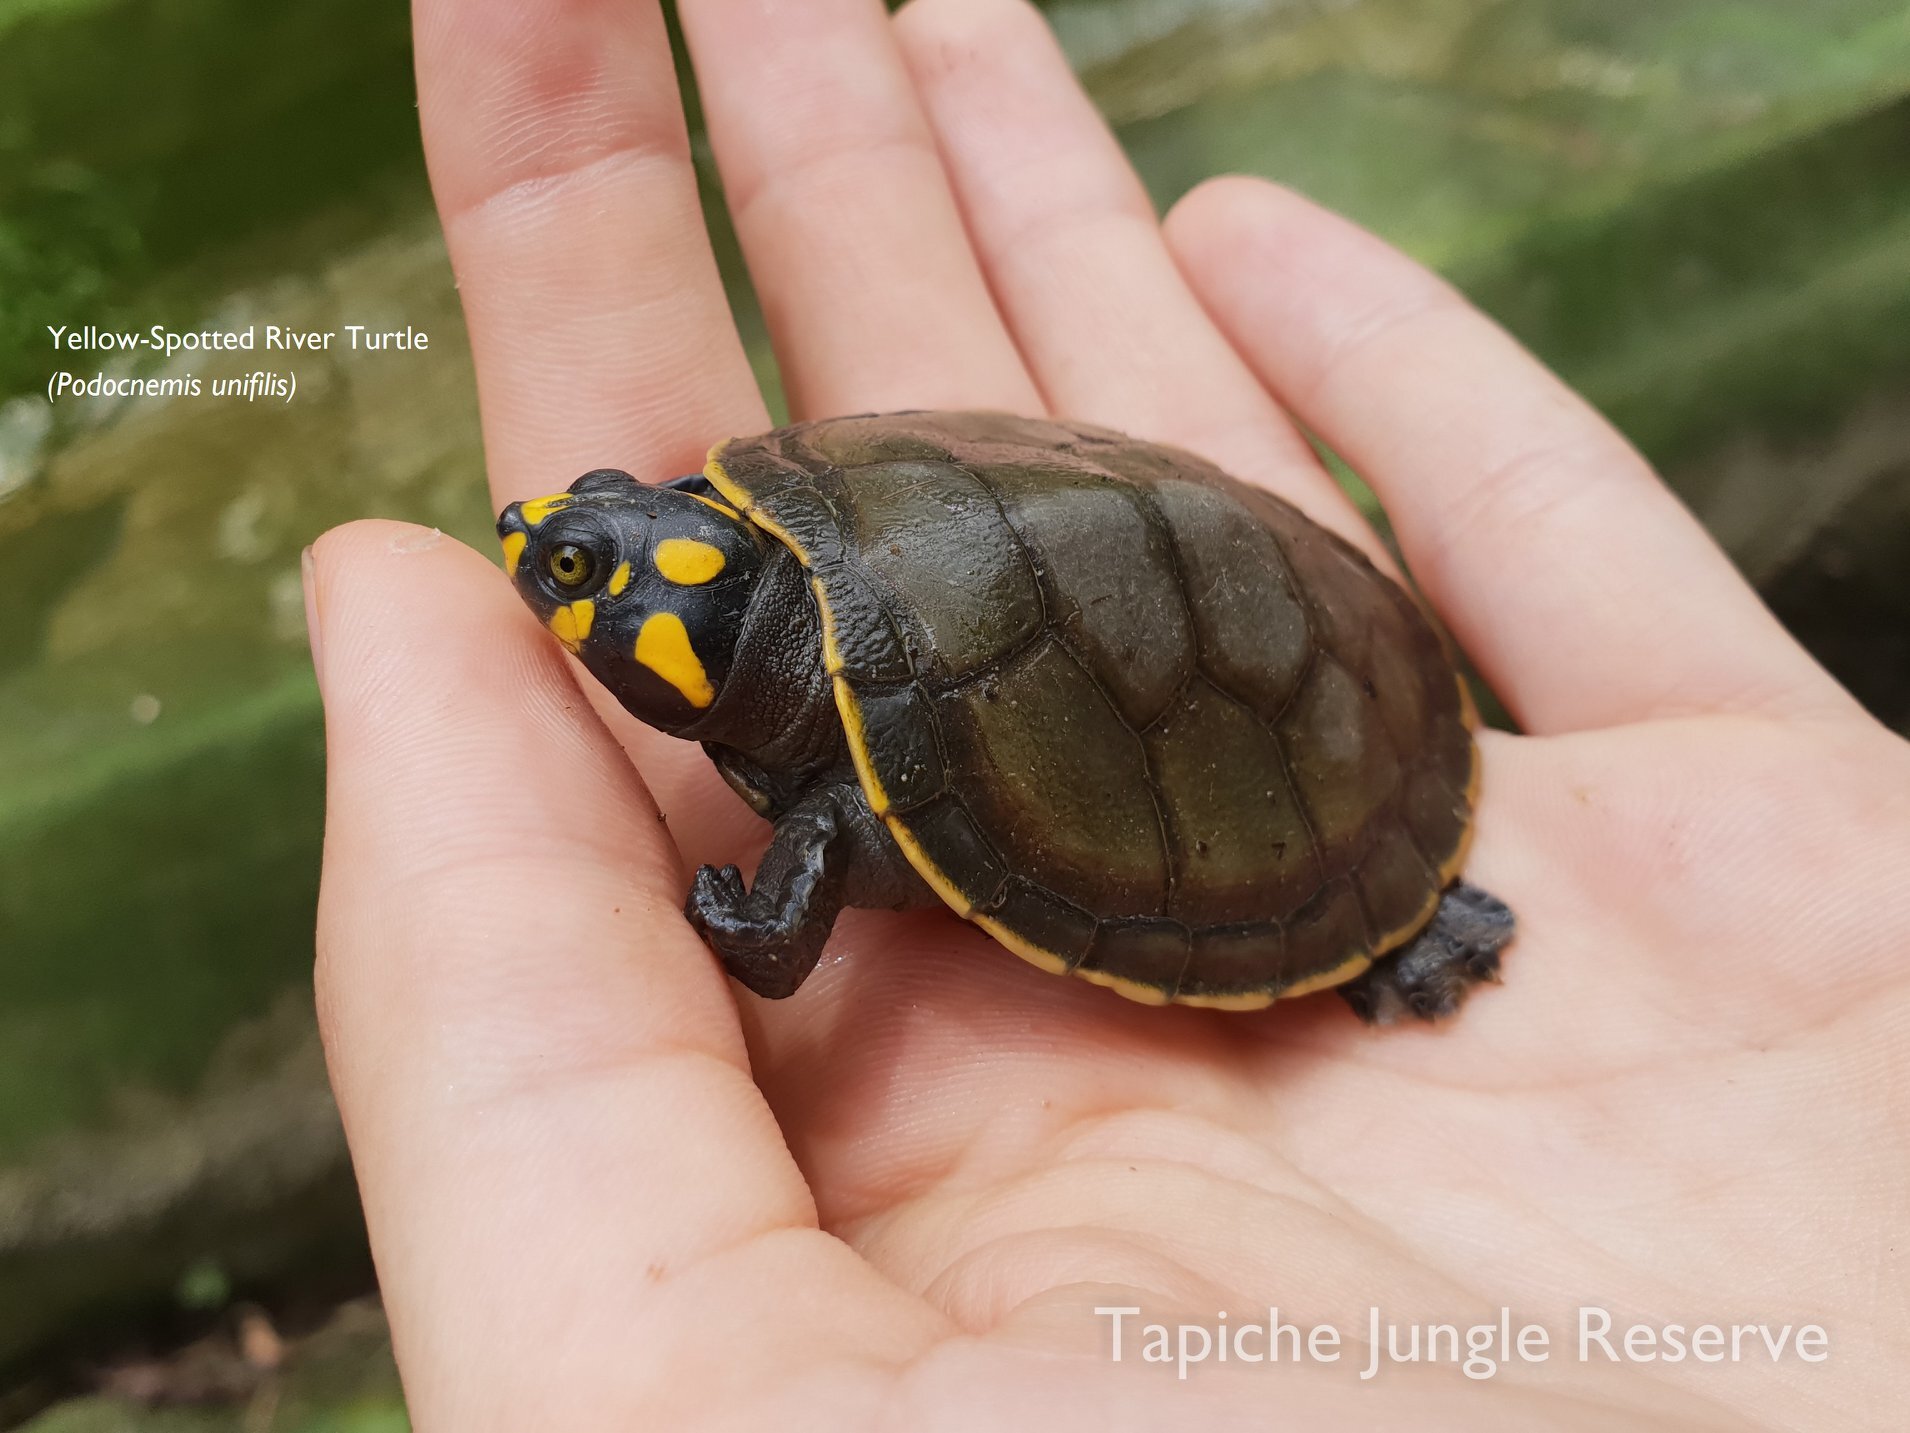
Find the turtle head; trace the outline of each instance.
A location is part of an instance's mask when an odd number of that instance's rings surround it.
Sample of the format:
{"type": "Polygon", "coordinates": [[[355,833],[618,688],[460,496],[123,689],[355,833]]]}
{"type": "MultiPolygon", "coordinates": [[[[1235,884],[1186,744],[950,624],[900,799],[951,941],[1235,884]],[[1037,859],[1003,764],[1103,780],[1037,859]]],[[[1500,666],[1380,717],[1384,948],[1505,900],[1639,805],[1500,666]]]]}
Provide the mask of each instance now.
{"type": "Polygon", "coordinates": [[[651,486],[617,470],[598,470],[580,477],[566,493],[510,504],[496,522],[508,570],[520,595],[547,627],[631,713],[670,733],[692,726],[714,703],[730,670],[745,613],[763,563],[762,541],[748,522],[726,503],[692,490],[697,480],[684,480],[684,486],[651,486]]]}

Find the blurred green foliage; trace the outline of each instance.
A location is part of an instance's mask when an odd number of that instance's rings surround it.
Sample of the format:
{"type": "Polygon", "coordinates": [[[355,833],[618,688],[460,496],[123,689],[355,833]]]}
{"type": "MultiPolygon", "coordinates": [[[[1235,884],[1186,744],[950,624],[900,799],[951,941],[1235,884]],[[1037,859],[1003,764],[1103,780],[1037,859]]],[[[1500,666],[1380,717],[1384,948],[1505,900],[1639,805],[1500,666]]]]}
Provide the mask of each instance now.
{"type": "MultiPolygon", "coordinates": [[[[283,239],[248,248],[243,241],[312,215],[385,173],[398,178],[406,207],[415,203],[422,170],[410,91],[409,15],[403,6],[332,1],[264,8],[238,0],[181,0],[155,5],[112,0],[0,0],[0,294],[0,393],[36,389],[45,381],[45,323],[147,324],[191,315],[209,295],[308,262],[323,250],[289,251],[283,239]],[[212,265],[194,270],[192,260],[210,254],[212,265]]],[[[351,241],[335,231],[325,241],[351,241]]]]}
{"type": "MultiPolygon", "coordinates": [[[[322,784],[322,742],[302,634],[297,554],[323,527],[356,515],[406,516],[479,541],[488,535],[474,397],[459,311],[418,156],[405,9],[371,0],[313,0],[292,9],[221,0],[0,0],[0,699],[0,1369],[54,1369],[44,1350],[88,1345],[219,1277],[241,1296],[309,1283],[313,1268],[363,1267],[351,1186],[306,1007],[322,784]],[[300,358],[295,404],[148,400],[46,403],[47,324],[237,326],[256,319],[325,329],[345,322],[410,323],[433,335],[428,355],[300,358]]],[[[1617,419],[1668,475],[1796,627],[1881,713],[1910,725],[1910,113],[1910,3],[1890,0],[1056,0],[1044,7],[1163,207],[1207,174],[1238,169],[1292,182],[1439,265],[1617,419]]],[[[759,374],[774,384],[772,361],[705,162],[713,234],[759,374]]],[[[279,1428],[384,1428],[394,1404],[376,1400],[279,1428]]],[[[43,1429],[130,1427],[109,1400],[49,1416],[43,1429]]],[[[206,378],[255,366],[249,355],[171,363],[206,378]]],[[[236,1427],[182,1410],[145,1427],[236,1427]]]]}

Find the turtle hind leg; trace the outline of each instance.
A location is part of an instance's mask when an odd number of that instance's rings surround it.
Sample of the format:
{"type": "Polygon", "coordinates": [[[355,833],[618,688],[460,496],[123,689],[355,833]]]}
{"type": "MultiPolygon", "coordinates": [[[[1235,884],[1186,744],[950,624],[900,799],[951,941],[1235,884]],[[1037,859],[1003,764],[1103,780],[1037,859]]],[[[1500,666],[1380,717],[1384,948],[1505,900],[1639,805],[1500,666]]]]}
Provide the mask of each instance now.
{"type": "Polygon", "coordinates": [[[1380,957],[1365,973],[1337,988],[1352,1008],[1368,1024],[1388,1024],[1407,1014],[1430,1021],[1457,1011],[1471,985],[1498,978],[1500,950],[1512,939],[1516,923],[1508,906],[1481,889],[1461,881],[1446,889],[1431,921],[1419,935],[1398,950],[1380,957]]]}

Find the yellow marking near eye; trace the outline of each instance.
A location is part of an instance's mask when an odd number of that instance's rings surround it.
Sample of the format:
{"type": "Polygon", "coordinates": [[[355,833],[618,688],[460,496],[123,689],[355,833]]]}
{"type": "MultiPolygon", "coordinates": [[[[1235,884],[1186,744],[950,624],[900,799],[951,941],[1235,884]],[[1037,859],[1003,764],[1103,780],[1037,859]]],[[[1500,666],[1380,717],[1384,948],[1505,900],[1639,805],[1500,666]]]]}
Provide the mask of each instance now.
{"type": "Polygon", "coordinates": [[[620,595],[627,588],[631,575],[631,570],[628,561],[620,563],[614,571],[606,588],[612,597],[620,595]]]}
{"type": "Polygon", "coordinates": [[[699,540],[684,538],[668,538],[659,543],[654,554],[654,562],[658,572],[667,580],[679,586],[696,586],[712,580],[724,569],[726,559],[720,549],[699,540]]]}
{"type": "Polygon", "coordinates": [[[594,621],[595,602],[590,599],[580,599],[556,610],[548,621],[549,628],[562,644],[574,654],[578,652],[582,643],[588,636],[594,621]]]}
{"type": "Polygon", "coordinates": [[[569,505],[572,501],[572,495],[568,493],[561,493],[525,501],[521,504],[520,511],[524,521],[530,527],[537,527],[554,512],[569,505]]]}
{"type": "Polygon", "coordinates": [[[502,547],[508,574],[514,578],[528,541],[528,533],[514,532],[503,536],[502,547]]]}
{"type": "Polygon", "coordinates": [[[650,669],[679,692],[691,705],[700,709],[710,706],[715,694],[681,619],[675,613],[659,612],[646,619],[636,640],[634,651],[635,660],[650,669]]]}

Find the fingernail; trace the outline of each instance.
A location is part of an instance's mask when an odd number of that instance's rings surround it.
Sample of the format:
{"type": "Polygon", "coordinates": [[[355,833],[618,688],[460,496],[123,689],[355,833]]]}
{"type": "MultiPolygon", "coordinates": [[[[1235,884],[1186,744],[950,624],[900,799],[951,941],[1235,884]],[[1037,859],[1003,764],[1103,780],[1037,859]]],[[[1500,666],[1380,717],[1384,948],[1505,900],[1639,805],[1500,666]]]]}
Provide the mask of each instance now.
{"type": "Polygon", "coordinates": [[[302,551],[300,561],[306,629],[312,663],[322,699],[324,682],[321,655],[321,628],[318,605],[317,580],[314,550],[309,544],[302,551]]]}

